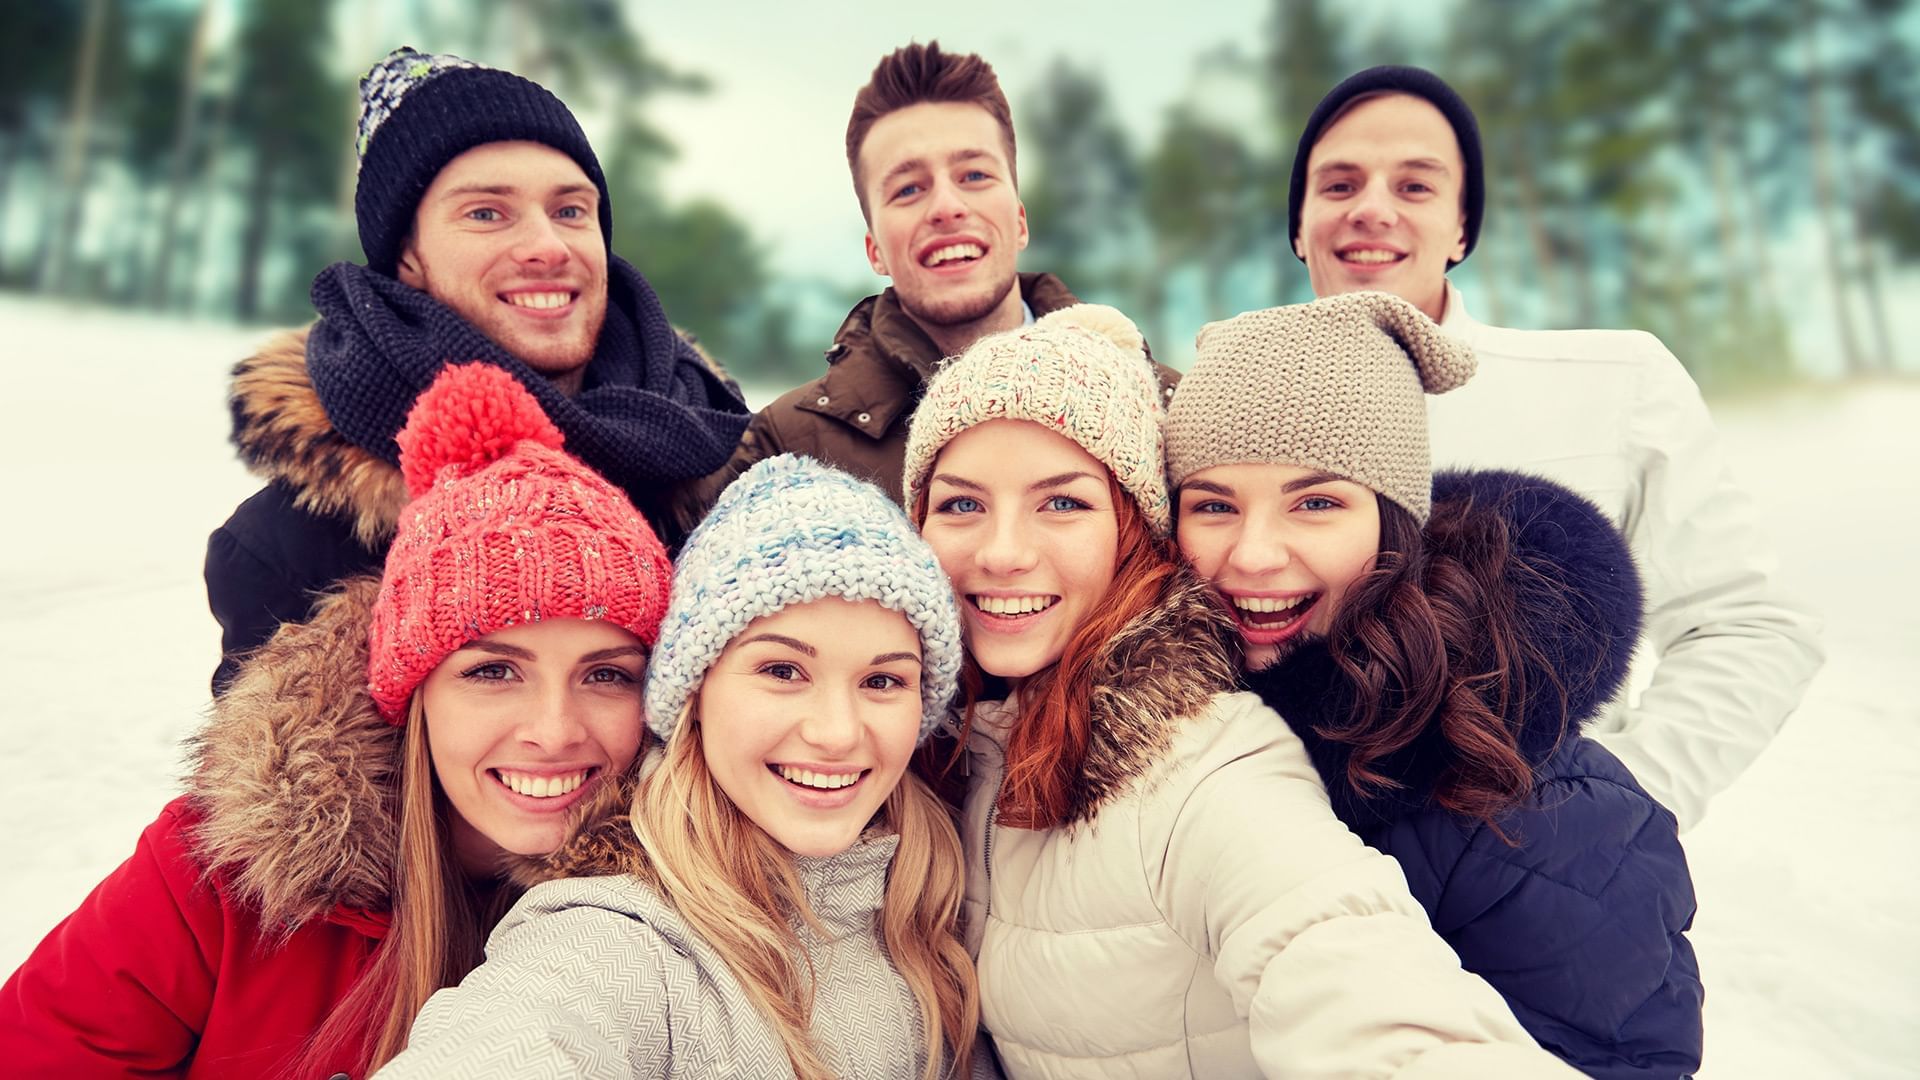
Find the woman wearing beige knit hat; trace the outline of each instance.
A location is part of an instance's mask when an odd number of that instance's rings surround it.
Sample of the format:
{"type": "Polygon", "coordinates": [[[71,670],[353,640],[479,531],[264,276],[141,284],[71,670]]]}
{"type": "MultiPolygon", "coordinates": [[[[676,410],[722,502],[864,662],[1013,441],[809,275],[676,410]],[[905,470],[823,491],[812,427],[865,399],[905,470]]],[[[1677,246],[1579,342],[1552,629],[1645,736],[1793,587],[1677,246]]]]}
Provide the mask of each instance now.
{"type": "Polygon", "coordinates": [[[962,744],[944,775],[967,783],[962,826],[969,861],[964,919],[979,968],[982,1017],[1010,1076],[1378,1075],[1419,1068],[1476,1076],[1564,1075],[1561,1064],[1539,1050],[1486,982],[1467,974],[1431,929],[1393,862],[1367,848],[1338,820],[1300,739],[1255,696],[1235,691],[1231,624],[1173,548],[1162,439],[1164,412],[1138,330],[1112,309],[1081,305],[980,341],[933,376],[910,427],[903,484],[910,510],[959,595],[972,682],[991,680],[1003,699],[977,702],[960,717],[962,744]]]}
{"type": "Polygon", "coordinates": [[[1498,471],[1432,476],[1427,447],[1425,395],[1455,388],[1473,374],[1474,357],[1406,301],[1383,293],[1358,293],[1249,313],[1202,329],[1195,363],[1171,401],[1166,437],[1181,549],[1217,591],[1240,633],[1246,685],[1286,718],[1304,742],[1342,820],[1374,847],[1399,859],[1413,892],[1468,970],[1485,975],[1540,1043],[1589,1076],[1686,1076],[1699,1067],[1701,984],[1685,933],[1695,905],[1674,816],[1651,799],[1617,760],[1578,730],[1622,686],[1641,621],[1640,582],[1624,540],[1595,506],[1546,480],[1498,471]]]}

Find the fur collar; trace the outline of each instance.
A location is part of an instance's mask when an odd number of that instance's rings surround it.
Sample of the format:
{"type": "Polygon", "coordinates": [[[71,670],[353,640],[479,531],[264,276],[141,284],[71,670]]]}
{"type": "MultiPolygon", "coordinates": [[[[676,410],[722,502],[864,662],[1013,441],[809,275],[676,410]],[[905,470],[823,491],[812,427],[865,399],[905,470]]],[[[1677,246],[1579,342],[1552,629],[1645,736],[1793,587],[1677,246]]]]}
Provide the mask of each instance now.
{"type": "MultiPolygon", "coordinates": [[[[1519,751],[1537,771],[1619,692],[1625,681],[1642,620],[1643,602],[1639,577],[1623,536],[1588,500],[1553,482],[1512,472],[1477,471],[1437,474],[1434,483],[1434,504],[1464,505],[1469,513],[1499,514],[1507,520],[1513,545],[1512,563],[1523,571],[1508,578],[1515,586],[1523,634],[1558,662],[1553,666],[1565,681],[1567,730],[1563,730],[1558,694],[1547,694],[1545,672],[1529,672],[1528,686],[1542,691],[1521,702],[1513,718],[1519,751]],[[1565,605],[1555,603],[1537,583],[1555,581],[1568,588],[1565,605]]],[[[1281,714],[1304,742],[1342,820],[1358,829],[1381,825],[1426,809],[1455,752],[1433,723],[1410,746],[1374,765],[1401,786],[1363,795],[1346,779],[1352,745],[1327,739],[1319,732],[1348,723],[1355,695],[1322,641],[1302,646],[1272,668],[1245,676],[1246,684],[1281,714]]]]}
{"type": "Polygon", "coordinates": [[[1233,688],[1235,661],[1229,646],[1231,624],[1214,599],[1211,588],[1183,565],[1169,582],[1156,604],[1122,628],[1093,662],[1090,741],[1064,825],[1070,826],[1093,819],[1106,802],[1124,794],[1162,759],[1182,722],[1205,712],[1215,694],[1233,688]]]}
{"type": "Polygon", "coordinates": [[[247,468],[266,480],[284,482],[295,492],[297,505],[318,515],[343,518],[351,523],[356,538],[366,547],[379,550],[391,538],[408,494],[399,469],[352,442],[337,431],[327,415],[308,371],[305,350],[310,327],[277,333],[252,356],[235,366],[229,400],[233,422],[231,438],[247,468]]]}
{"type": "MultiPolygon", "coordinates": [[[[229,690],[215,701],[210,720],[189,741],[187,791],[198,815],[192,846],[208,872],[243,904],[257,911],[262,927],[286,933],[343,909],[385,913],[399,846],[396,810],[405,731],[380,717],[366,689],[367,635],[380,580],[367,576],[350,579],[320,601],[308,622],[286,624],[242,665],[229,690]]],[[[508,856],[500,869],[508,881],[521,886],[570,872],[592,865],[615,866],[632,774],[575,808],[576,834],[552,857],[508,856]]]]}

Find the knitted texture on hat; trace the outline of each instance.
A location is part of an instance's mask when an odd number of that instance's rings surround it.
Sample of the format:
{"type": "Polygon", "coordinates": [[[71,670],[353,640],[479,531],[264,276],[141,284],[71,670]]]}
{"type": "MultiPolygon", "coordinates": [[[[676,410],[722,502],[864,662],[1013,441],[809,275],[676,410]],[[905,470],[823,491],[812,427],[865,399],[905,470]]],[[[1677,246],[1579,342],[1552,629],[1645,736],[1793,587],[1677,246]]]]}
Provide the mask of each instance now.
{"type": "Polygon", "coordinates": [[[1460,262],[1474,249],[1482,222],[1485,200],[1483,154],[1475,114],[1453,88],[1427,69],[1409,66],[1381,65],[1355,73],[1330,90],[1312,111],[1298,142],[1292,168],[1288,197],[1289,239],[1298,240],[1301,227],[1301,212],[1306,190],[1306,175],[1311,152],[1334,117],[1351,101],[1365,94],[1400,93],[1422,98],[1437,108],[1452,128],[1461,151],[1464,174],[1462,192],[1464,248],[1460,262]]]}
{"type": "Polygon", "coordinates": [[[682,711],[726,646],[752,621],[790,606],[829,597],[874,602],[904,615],[919,634],[922,654],[922,740],[942,719],[955,692],[963,652],[957,603],[937,559],[898,506],[875,486],[806,457],[785,453],[757,463],[729,485],[681,550],[659,647],[650,661],[645,697],[649,727],[663,740],[669,739],[682,711]]]}
{"type": "Polygon", "coordinates": [[[1162,536],[1170,531],[1171,518],[1164,469],[1162,425],[1164,418],[1157,379],[1144,350],[1144,339],[1131,321],[1110,306],[1080,304],[1053,312],[1027,327],[982,338],[959,357],[944,364],[929,381],[922,401],[913,414],[905,454],[903,486],[907,506],[917,506],[941,448],[965,430],[990,420],[1009,419],[1031,421],[1074,441],[1106,466],[1134,498],[1153,529],[1162,536]]]}
{"type": "Polygon", "coordinates": [[[668,597],[672,569],[660,541],[619,490],[562,450],[562,436],[526,390],[505,371],[484,363],[449,367],[418,400],[400,437],[402,471],[413,496],[390,549],[369,635],[369,683],[374,701],[388,721],[403,723],[408,700],[421,681],[451,653],[468,642],[504,628],[549,619],[602,619],[624,628],[650,646],[656,641],[668,597]]]}
{"type": "Polygon", "coordinates": [[[1201,329],[1195,362],[1174,392],[1167,425],[1168,478],[1176,490],[1195,473],[1217,465],[1251,463],[1286,464],[1327,471],[1362,484],[1396,502],[1424,525],[1430,511],[1431,467],[1424,393],[1443,393],[1467,382],[1476,367],[1471,348],[1448,337],[1410,302],[1383,292],[1360,292],[1246,313],[1201,329]]]}
{"type": "Polygon", "coordinates": [[[360,83],[361,108],[356,145],[358,164],[355,210],[361,243],[370,269],[392,277],[421,198],[442,168],[459,154],[485,143],[525,140],[544,144],[572,157],[599,192],[599,221],[604,241],[611,243],[611,207],[602,168],[577,120],[559,99],[539,85],[521,77],[454,56],[425,54],[402,46],[374,65],[360,83]]]}

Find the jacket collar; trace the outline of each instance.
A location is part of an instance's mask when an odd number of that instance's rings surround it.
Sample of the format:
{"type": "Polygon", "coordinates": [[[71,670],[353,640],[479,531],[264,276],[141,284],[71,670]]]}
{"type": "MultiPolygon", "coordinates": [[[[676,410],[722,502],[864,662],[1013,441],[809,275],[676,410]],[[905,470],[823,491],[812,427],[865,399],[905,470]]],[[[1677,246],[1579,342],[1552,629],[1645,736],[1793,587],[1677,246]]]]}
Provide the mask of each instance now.
{"type": "MultiPolygon", "coordinates": [[[[943,359],[937,347],[901,306],[891,286],[878,295],[865,298],[849,312],[826,355],[830,369],[818,383],[819,394],[798,404],[801,410],[830,417],[878,439],[891,430],[896,421],[916,407],[925,384],[943,359]]],[[[1042,273],[1018,274],[1018,285],[1024,300],[1037,316],[1080,302],[1056,276],[1042,273]]]]}
{"type": "Polygon", "coordinates": [[[310,327],[276,333],[253,355],[235,366],[229,400],[233,420],[232,439],[248,469],[267,480],[283,482],[295,492],[297,506],[321,516],[338,517],[350,522],[356,538],[366,547],[381,547],[391,538],[408,495],[399,469],[346,439],[336,430],[323,407],[308,370],[305,352],[310,327]]]}
{"type": "MultiPolygon", "coordinates": [[[[1183,565],[1169,582],[1157,603],[1121,629],[1093,661],[1090,744],[1072,793],[1072,804],[1065,823],[1069,826],[1093,819],[1107,802],[1126,793],[1159,764],[1184,721],[1205,712],[1215,694],[1234,687],[1234,661],[1228,646],[1231,624],[1214,599],[1211,589],[1183,565]]],[[[974,739],[1003,744],[1005,728],[1019,714],[1017,697],[1002,703],[985,703],[976,710],[974,739]]]]}

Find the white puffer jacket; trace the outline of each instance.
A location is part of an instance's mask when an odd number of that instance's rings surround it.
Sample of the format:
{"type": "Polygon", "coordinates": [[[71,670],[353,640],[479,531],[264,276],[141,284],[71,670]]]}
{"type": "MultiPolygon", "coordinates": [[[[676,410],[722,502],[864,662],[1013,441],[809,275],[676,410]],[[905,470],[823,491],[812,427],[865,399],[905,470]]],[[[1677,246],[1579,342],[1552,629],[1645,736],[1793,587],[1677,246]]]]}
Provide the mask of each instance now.
{"type": "Polygon", "coordinates": [[[1495,990],[1461,969],[1451,949],[1434,934],[1395,861],[1364,846],[1336,817],[1304,746],[1280,717],[1250,694],[1227,692],[1232,668],[1219,644],[1217,614],[1199,584],[1187,578],[1153,611],[1117,635],[1100,665],[1091,744],[1069,825],[1038,831],[1001,826],[995,808],[1003,773],[1003,740],[1018,703],[986,703],[975,709],[969,747],[972,780],[963,828],[970,859],[966,907],[970,943],[978,958],[984,1018],[1010,1077],[1147,1077],[1576,1076],[1534,1044],[1495,990]]]}

